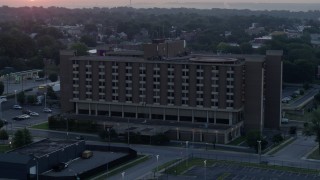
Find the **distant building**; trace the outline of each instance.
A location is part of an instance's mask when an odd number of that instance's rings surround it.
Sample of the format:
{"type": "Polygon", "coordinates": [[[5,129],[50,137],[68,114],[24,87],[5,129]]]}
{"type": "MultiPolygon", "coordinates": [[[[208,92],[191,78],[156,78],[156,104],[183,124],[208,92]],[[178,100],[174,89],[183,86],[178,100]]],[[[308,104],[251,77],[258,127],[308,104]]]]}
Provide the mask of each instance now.
{"type": "Polygon", "coordinates": [[[310,34],[311,40],[311,44],[316,47],[320,47],[320,34],[310,34]]]}
{"type": "Polygon", "coordinates": [[[61,73],[61,103],[63,112],[72,112],[77,115],[106,119],[116,122],[117,118],[146,119],[150,121],[161,120],[161,128],[163,133],[175,140],[188,140],[192,141],[226,143],[240,136],[241,131],[272,129],[279,129],[281,116],[282,61],[282,51],[268,51],[266,56],[251,55],[234,55],[222,56],[197,54],[189,55],[186,51],[184,41],[172,41],[156,40],[152,43],[143,45],[143,51],[137,52],[131,51],[120,51],[108,56],[103,56],[99,53],[95,56],[77,56],[71,51],[61,51],[60,69],[61,73]]]}

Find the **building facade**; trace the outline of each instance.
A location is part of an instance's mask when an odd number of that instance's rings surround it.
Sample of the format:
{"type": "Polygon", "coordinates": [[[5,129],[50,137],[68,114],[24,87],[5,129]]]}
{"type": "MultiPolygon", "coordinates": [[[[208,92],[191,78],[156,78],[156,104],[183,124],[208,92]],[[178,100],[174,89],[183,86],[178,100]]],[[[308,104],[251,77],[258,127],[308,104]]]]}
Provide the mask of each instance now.
{"type": "MultiPolygon", "coordinates": [[[[268,128],[279,128],[280,120],[273,119],[274,123],[266,123],[264,112],[269,109],[264,105],[274,106],[265,102],[265,69],[268,56],[249,56],[245,57],[204,55],[183,55],[181,43],[177,51],[164,49],[170,47],[174,49],[174,45],[163,45],[151,44],[147,49],[147,56],[130,56],[130,53],[122,53],[126,56],[77,56],[71,51],[61,51],[61,103],[63,111],[81,115],[108,117],[159,120],[166,121],[170,127],[170,122],[177,122],[195,124],[192,128],[176,127],[169,128],[167,133],[170,138],[180,140],[192,140],[225,143],[239,136],[241,128],[248,130],[263,130],[264,124],[268,124],[268,128]],[[184,129],[184,133],[190,134],[182,139],[178,129],[184,129]],[[157,51],[158,47],[162,48],[161,57],[157,51]],[[153,50],[156,55],[152,57],[153,50]]],[[[269,59],[281,63],[281,54],[269,59]]],[[[272,82],[277,77],[271,77],[272,82]]],[[[278,113],[271,110],[270,113],[278,113]]],[[[277,92],[281,92],[281,87],[277,92]]]]}

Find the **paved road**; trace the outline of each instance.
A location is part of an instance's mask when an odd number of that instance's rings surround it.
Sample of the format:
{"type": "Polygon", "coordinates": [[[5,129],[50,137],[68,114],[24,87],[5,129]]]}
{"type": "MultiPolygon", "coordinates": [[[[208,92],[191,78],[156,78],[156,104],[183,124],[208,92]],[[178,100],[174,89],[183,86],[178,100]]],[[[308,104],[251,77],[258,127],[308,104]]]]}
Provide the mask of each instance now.
{"type": "Polygon", "coordinates": [[[314,148],[318,145],[317,144],[315,141],[315,137],[305,137],[301,135],[298,135],[296,140],[281,150],[274,154],[272,159],[276,159],[288,161],[303,162],[305,161],[301,159],[303,157],[308,153],[314,148]]]}
{"type": "MultiPolygon", "coordinates": [[[[148,174],[159,165],[172,160],[179,158],[184,158],[188,150],[188,154],[192,154],[197,157],[208,159],[216,159],[236,161],[245,162],[252,162],[257,163],[259,160],[259,156],[256,154],[223,151],[199,149],[190,148],[188,149],[180,147],[159,146],[137,145],[130,145],[130,147],[136,150],[140,154],[146,154],[151,155],[152,158],[145,162],[134,167],[129,168],[125,172],[126,179],[136,179],[140,178],[144,175],[148,174]],[[157,164],[155,156],[159,154],[159,160],[157,164]]],[[[280,165],[286,165],[298,167],[302,167],[318,169],[320,168],[320,163],[316,162],[312,162],[301,159],[313,146],[315,142],[310,137],[310,140],[305,142],[302,136],[294,143],[283,150],[278,152],[275,156],[262,156],[262,161],[267,161],[271,164],[280,165]],[[299,148],[303,148],[300,151],[299,148]]],[[[33,135],[45,137],[66,138],[66,132],[55,132],[47,131],[31,130],[33,135]]],[[[93,141],[88,141],[87,144],[105,144],[105,142],[98,142],[98,137],[94,135],[89,136],[85,136],[86,139],[95,140],[93,141]]],[[[117,180],[122,178],[120,173],[110,178],[117,180]]],[[[69,133],[69,138],[73,138],[79,134],[76,133],[69,133]]],[[[111,143],[113,145],[119,146],[123,146],[127,147],[127,144],[111,143]]]]}

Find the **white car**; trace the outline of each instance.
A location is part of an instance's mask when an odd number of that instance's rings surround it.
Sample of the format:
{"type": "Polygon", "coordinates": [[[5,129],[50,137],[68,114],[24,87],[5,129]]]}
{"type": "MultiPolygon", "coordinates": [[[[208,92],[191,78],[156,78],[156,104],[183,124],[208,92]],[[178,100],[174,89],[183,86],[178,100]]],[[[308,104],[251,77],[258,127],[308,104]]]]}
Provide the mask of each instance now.
{"type": "Polygon", "coordinates": [[[24,119],[29,119],[31,117],[29,115],[25,114],[19,116],[24,119]]]}
{"type": "Polygon", "coordinates": [[[52,110],[48,108],[44,108],[43,111],[43,112],[50,113],[52,112],[52,110]]]}
{"type": "Polygon", "coordinates": [[[39,114],[35,112],[30,112],[29,115],[32,116],[39,116],[39,114]]]}
{"type": "Polygon", "coordinates": [[[7,100],[6,96],[0,96],[0,101],[3,102],[7,102],[7,100]]]}
{"type": "Polygon", "coordinates": [[[23,108],[19,105],[15,105],[14,104],[13,109],[21,109],[23,108]]]}

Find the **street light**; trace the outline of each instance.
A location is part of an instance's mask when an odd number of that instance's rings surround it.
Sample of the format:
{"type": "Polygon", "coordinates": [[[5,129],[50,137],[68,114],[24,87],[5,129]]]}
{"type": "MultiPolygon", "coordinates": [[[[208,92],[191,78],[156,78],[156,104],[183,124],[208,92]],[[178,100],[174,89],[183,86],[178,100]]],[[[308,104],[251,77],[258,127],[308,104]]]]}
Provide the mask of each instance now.
{"type": "Polygon", "coordinates": [[[184,142],[186,143],[186,166],[188,166],[188,160],[189,156],[188,151],[188,145],[189,141],[184,142]]]}
{"type": "Polygon", "coordinates": [[[261,140],[257,140],[258,144],[258,148],[259,158],[259,165],[261,162],[261,140]]]}
{"type": "Polygon", "coordinates": [[[204,178],[206,180],[207,179],[206,176],[206,170],[207,160],[204,160],[204,167],[205,171],[204,178]]]}
{"type": "Polygon", "coordinates": [[[157,173],[158,171],[158,165],[159,155],[156,155],[157,163],[157,173]]]}
{"type": "Polygon", "coordinates": [[[128,124],[128,130],[127,128],[128,134],[128,145],[130,145],[130,135],[129,122],[129,118],[127,118],[128,124]]]}
{"type": "Polygon", "coordinates": [[[45,109],[46,107],[46,97],[47,93],[46,92],[44,93],[45,99],[45,104],[44,102],[45,105],[45,109]]]}
{"type": "Polygon", "coordinates": [[[15,94],[15,104],[17,104],[17,90],[14,90],[15,94]]]}
{"type": "Polygon", "coordinates": [[[126,179],[125,178],[125,172],[123,172],[121,173],[122,177],[122,180],[126,179]]]}

